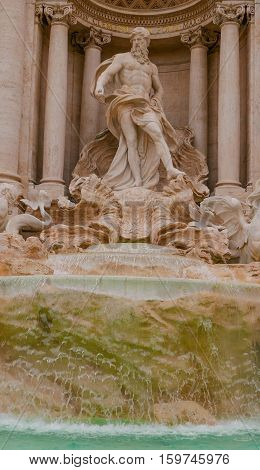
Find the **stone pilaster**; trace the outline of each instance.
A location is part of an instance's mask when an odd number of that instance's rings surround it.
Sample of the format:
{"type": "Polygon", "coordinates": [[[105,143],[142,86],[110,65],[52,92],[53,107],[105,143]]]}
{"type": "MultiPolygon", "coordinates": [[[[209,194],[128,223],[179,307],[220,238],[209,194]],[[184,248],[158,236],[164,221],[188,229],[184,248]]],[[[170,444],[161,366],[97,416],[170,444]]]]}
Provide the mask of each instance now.
{"type": "Polygon", "coordinates": [[[255,160],[254,137],[254,126],[255,104],[255,5],[247,5],[247,18],[248,22],[247,41],[247,56],[248,60],[247,64],[248,74],[248,84],[247,107],[247,146],[248,150],[247,155],[247,190],[250,191],[253,189],[254,176],[255,170],[255,160]]]}
{"type": "Polygon", "coordinates": [[[245,5],[230,2],[224,3],[216,4],[216,13],[214,17],[214,23],[220,26],[221,32],[220,55],[219,84],[218,123],[218,182],[216,186],[216,194],[224,194],[237,195],[241,194],[242,190],[240,182],[240,74],[239,51],[239,34],[240,26],[245,16],[246,10],[245,5]]]}
{"type": "Polygon", "coordinates": [[[0,102],[1,106],[0,117],[0,182],[8,182],[20,185],[21,178],[18,173],[20,138],[20,131],[22,111],[24,66],[25,48],[26,8],[27,4],[25,0],[1,0],[0,11],[0,29],[1,33],[0,48],[0,102]]]}
{"type": "Polygon", "coordinates": [[[255,11],[254,34],[254,59],[253,57],[254,65],[254,103],[253,126],[253,147],[251,167],[252,182],[253,188],[259,178],[260,180],[260,160],[259,156],[260,142],[260,96],[259,92],[260,86],[260,4],[257,0],[255,3],[255,11]]]}
{"type": "Polygon", "coordinates": [[[190,74],[189,108],[189,126],[194,132],[194,146],[205,155],[207,155],[208,123],[208,62],[207,58],[208,48],[217,43],[217,34],[207,31],[205,28],[199,27],[182,35],[181,39],[183,43],[189,46],[191,51],[190,74]]]}
{"type": "Polygon", "coordinates": [[[111,35],[103,33],[102,31],[92,27],[88,33],[85,32],[79,33],[74,36],[74,40],[78,46],[80,46],[84,51],[85,55],[82,94],[80,131],[80,148],[82,149],[86,143],[95,138],[98,131],[98,127],[100,108],[99,102],[90,95],[90,88],[95,72],[101,61],[101,57],[102,47],[111,42],[111,35]]]}
{"type": "Polygon", "coordinates": [[[36,3],[36,0],[31,0],[27,3],[26,14],[27,12],[26,31],[26,43],[24,63],[24,77],[22,114],[20,134],[19,172],[25,191],[25,194],[28,184],[34,185],[36,182],[37,158],[37,152],[35,148],[34,137],[34,132],[37,128],[37,138],[39,125],[38,120],[39,115],[40,83],[41,58],[42,44],[42,29],[41,20],[43,13],[43,6],[36,3]]]}
{"type": "Polygon", "coordinates": [[[51,27],[50,37],[48,67],[44,136],[43,173],[41,183],[41,187],[49,191],[54,198],[64,193],[64,182],[63,177],[65,148],[66,126],[67,102],[68,45],[68,34],[69,24],[77,22],[73,16],[73,4],[69,3],[51,2],[43,2],[44,14],[51,27]]]}
{"type": "Polygon", "coordinates": [[[32,78],[31,108],[30,133],[30,140],[28,170],[29,185],[35,186],[34,185],[36,181],[37,169],[38,146],[39,128],[40,106],[41,82],[42,78],[41,71],[42,50],[43,36],[43,25],[42,27],[44,10],[42,4],[36,4],[35,12],[34,31],[33,59],[32,78]]]}

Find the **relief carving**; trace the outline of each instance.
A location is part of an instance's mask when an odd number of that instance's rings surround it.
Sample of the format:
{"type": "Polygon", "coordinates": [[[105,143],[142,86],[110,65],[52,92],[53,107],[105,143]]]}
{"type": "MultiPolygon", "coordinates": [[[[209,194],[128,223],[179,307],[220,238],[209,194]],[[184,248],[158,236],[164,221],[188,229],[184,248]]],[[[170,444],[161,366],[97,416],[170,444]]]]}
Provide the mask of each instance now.
{"type": "Polygon", "coordinates": [[[220,26],[227,22],[234,22],[240,24],[241,24],[245,16],[246,12],[246,5],[238,4],[226,5],[228,4],[217,3],[216,7],[215,16],[214,14],[213,20],[214,24],[220,25],[220,26]]]}

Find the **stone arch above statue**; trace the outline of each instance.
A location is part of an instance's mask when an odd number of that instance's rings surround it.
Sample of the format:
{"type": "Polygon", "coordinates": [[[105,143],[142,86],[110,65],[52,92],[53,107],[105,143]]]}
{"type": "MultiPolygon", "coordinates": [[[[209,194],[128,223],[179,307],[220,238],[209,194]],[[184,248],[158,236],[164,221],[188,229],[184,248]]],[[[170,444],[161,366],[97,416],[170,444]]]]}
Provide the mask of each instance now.
{"type": "Polygon", "coordinates": [[[188,5],[193,5],[197,4],[202,0],[91,0],[92,3],[103,6],[110,7],[117,11],[122,8],[129,11],[130,9],[137,10],[145,10],[146,12],[150,10],[165,10],[174,11],[188,5]]]}
{"type": "Polygon", "coordinates": [[[111,0],[107,1],[99,0],[72,0],[75,7],[75,13],[80,22],[87,26],[94,26],[113,33],[115,36],[124,37],[129,37],[129,34],[136,24],[148,28],[154,38],[163,38],[179,36],[181,32],[199,25],[208,25],[212,20],[216,0],[191,0],[187,1],[181,0],[111,0]]]}

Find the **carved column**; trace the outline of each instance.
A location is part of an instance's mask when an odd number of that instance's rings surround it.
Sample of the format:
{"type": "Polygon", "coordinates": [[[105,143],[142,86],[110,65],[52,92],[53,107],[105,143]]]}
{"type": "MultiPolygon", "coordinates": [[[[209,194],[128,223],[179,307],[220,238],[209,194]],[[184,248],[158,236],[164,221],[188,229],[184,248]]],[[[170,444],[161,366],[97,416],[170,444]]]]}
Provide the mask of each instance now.
{"type": "Polygon", "coordinates": [[[253,123],[254,133],[253,152],[252,167],[252,182],[254,187],[256,182],[260,177],[260,159],[259,155],[260,143],[260,92],[259,94],[260,86],[260,3],[256,1],[255,6],[255,25],[254,48],[255,52],[254,57],[254,76],[255,80],[254,85],[255,85],[254,106],[254,119],[253,123]]]}
{"type": "Polygon", "coordinates": [[[19,171],[25,190],[30,185],[34,186],[36,182],[37,158],[38,131],[39,125],[39,102],[40,98],[41,70],[42,34],[42,29],[43,5],[37,4],[35,0],[30,0],[27,4],[26,51],[25,49],[24,72],[25,78],[24,82],[23,99],[23,109],[21,127],[19,166],[19,171]]]}
{"type": "Polygon", "coordinates": [[[30,141],[28,169],[29,184],[34,185],[36,181],[38,148],[39,124],[39,119],[41,83],[41,68],[42,48],[43,32],[42,28],[43,10],[43,5],[37,5],[35,12],[34,35],[33,58],[32,81],[31,111],[30,132],[30,141]]]}
{"type": "Polygon", "coordinates": [[[23,73],[25,48],[24,44],[25,36],[26,14],[26,6],[27,2],[24,0],[1,0],[0,10],[0,29],[1,33],[0,48],[0,104],[1,108],[0,117],[0,182],[11,182],[19,185],[20,181],[20,177],[18,174],[18,166],[22,109],[23,85],[23,73]]]}
{"type": "Polygon", "coordinates": [[[111,35],[105,34],[100,30],[91,28],[89,34],[83,33],[79,33],[74,37],[77,44],[84,49],[85,55],[83,81],[81,111],[80,134],[80,148],[82,149],[85,144],[91,140],[94,139],[98,131],[98,125],[100,108],[99,103],[96,99],[91,96],[90,92],[90,88],[95,72],[101,61],[102,46],[109,43],[111,40],[111,35]]]}
{"type": "Polygon", "coordinates": [[[218,182],[216,186],[216,194],[222,194],[239,195],[242,191],[240,180],[240,75],[239,52],[239,33],[240,25],[245,15],[245,6],[240,4],[217,4],[216,9],[216,14],[214,18],[214,23],[220,25],[221,31],[220,59],[219,82],[218,124],[218,182]]]}
{"type": "Polygon", "coordinates": [[[51,26],[49,49],[48,69],[46,99],[44,139],[43,168],[43,176],[41,182],[42,189],[46,189],[51,195],[54,198],[64,193],[64,182],[63,178],[65,147],[66,125],[67,101],[67,80],[68,58],[68,33],[69,25],[74,19],[72,15],[73,9],[72,4],[54,2],[52,3],[44,3],[44,13],[51,26]]]}
{"type": "MultiPolygon", "coordinates": [[[[254,175],[255,171],[255,160],[254,137],[254,130],[255,98],[255,7],[251,4],[247,9],[248,24],[247,39],[247,52],[248,61],[247,65],[248,69],[248,89],[247,112],[248,117],[247,124],[247,148],[248,146],[247,161],[248,180],[247,187],[250,192],[253,188],[253,183],[255,179],[254,175]]],[[[260,172],[259,175],[260,178],[260,172]]]]}
{"type": "Polygon", "coordinates": [[[208,133],[208,64],[207,59],[208,47],[215,44],[217,40],[216,34],[208,32],[205,28],[199,27],[182,35],[181,39],[183,43],[189,45],[191,52],[190,75],[189,108],[189,126],[194,132],[194,146],[205,155],[207,155],[208,133]]]}

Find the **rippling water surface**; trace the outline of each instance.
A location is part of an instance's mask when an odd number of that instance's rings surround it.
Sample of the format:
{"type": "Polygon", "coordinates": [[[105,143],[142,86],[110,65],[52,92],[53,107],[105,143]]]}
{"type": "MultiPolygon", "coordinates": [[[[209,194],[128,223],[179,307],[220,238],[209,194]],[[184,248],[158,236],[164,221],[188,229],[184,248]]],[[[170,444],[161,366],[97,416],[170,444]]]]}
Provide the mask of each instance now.
{"type": "Polygon", "coordinates": [[[214,426],[181,425],[173,427],[159,425],[115,424],[109,423],[101,425],[97,424],[85,424],[58,422],[30,421],[20,420],[14,417],[2,416],[0,420],[0,445],[2,449],[26,449],[55,450],[62,449],[66,450],[81,449],[102,449],[106,450],[135,449],[149,450],[156,449],[183,449],[198,450],[202,449],[223,450],[227,449],[232,450],[260,449],[260,422],[253,420],[246,420],[221,422],[214,426]]]}

